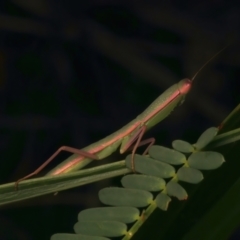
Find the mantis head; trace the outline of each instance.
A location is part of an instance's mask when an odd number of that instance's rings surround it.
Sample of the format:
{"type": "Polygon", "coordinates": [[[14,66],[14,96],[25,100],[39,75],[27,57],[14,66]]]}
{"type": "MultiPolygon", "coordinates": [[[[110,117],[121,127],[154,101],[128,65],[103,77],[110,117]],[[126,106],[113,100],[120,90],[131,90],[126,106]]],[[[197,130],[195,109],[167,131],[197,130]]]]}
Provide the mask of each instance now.
{"type": "Polygon", "coordinates": [[[185,95],[190,91],[192,84],[193,80],[186,78],[182,80],[178,83],[178,89],[180,93],[180,94],[185,95]]]}

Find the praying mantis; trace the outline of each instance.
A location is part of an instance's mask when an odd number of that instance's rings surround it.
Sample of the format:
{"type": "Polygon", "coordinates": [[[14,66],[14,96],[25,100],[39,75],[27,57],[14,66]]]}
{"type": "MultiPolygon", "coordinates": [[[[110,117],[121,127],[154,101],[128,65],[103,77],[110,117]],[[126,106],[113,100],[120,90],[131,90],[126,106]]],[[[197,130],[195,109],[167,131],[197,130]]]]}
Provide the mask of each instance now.
{"type": "Polygon", "coordinates": [[[164,92],[144,111],[133,120],[119,130],[104,138],[82,149],[78,149],[67,146],[62,146],[52,155],[38,168],[33,172],[20,179],[15,182],[16,190],[20,182],[37,174],[44,168],[63,150],[74,154],[48,173],[48,175],[57,175],[71,172],[82,168],[93,160],[100,160],[110,155],[120,147],[120,153],[122,154],[132,149],[131,167],[134,172],[134,155],[138,147],[145,145],[147,145],[143,155],[147,153],[149,148],[156,142],[154,138],[143,139],[145,132],[166,118],[175,108],[183,103],[192,86],[193,81],[202,69],[215,57],[227,47],[224,47],[207,61],[195,74],[191,79],[186,78],[173,85],[164,92]]]}

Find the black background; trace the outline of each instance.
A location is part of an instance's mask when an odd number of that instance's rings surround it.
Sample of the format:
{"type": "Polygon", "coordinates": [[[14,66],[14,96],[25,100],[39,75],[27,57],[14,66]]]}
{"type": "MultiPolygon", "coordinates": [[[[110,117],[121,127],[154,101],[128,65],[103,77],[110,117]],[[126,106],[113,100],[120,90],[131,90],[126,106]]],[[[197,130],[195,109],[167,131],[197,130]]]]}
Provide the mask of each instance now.
{"type": "MultiPolygon", "coordinates": [[[[172,140],[183,139],[194,142],[199,135],[208,127],[217,126],[240,101],[239,80],[240,73],[239,66],[240,53],[239,40],[239,4],[229,1],[148,1],[49,1],[44,0],[30,1],[13,0],[0,2],[0,183],[5,183],[14,181],[32,171],[42,163],[59,147],[63,145],[81,148],[110,134],[134,118],[168,87],[183,78],[193,76],[206,61],[224,46],[232,44],[204,68],[195,81],[193,87],[184,104],[146,135],[156,137],[158,143],[169,147],[172,140]]],[[[105,186],[119,185],[119,179],[111,179],[94,184],[62,192],[56,196],[50,195],[2,207],[0,214],[0,239],[49,239],[51,235],[57,232],[73,232],[72,228],[77,219],[77,213],[83,209],[100,205],[97,195],[98,190],[105,186]]],[[[41,175],[45,173],[68,156],[63,152],[41,175]]],[[[124,158],[115,154],[108,161],[124,158]]]]}

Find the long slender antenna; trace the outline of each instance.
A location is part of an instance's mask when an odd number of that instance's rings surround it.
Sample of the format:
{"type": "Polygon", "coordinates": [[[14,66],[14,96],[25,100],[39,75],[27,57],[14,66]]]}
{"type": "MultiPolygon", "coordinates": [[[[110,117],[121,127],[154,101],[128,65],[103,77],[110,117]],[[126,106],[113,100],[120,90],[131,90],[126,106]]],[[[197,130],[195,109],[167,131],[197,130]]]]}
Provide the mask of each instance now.
{"type": "Polygon", "coordinates": [[[194,81],[194,80],[201,70],[212,60],[224,50],[231,44],[229,44],[223,48],[219,51],[213,56],[204,64],[202,66],[195,74],[192,78],[191,80],[194,81]]]}

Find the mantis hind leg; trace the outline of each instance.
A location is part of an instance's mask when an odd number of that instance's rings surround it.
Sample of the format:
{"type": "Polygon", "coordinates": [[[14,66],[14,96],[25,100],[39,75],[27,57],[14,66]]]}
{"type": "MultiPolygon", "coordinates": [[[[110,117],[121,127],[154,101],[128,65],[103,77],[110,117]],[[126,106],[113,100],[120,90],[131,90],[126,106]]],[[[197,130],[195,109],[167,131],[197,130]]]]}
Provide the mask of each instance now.
{"type": "Polygon", "coordinates": [[[77,154],[83,157],[89,158],[94,160],[98,160],[99,159],[97,155],[92,154],[85,151],[74,148],[67,146],[62,146],[53,154],[39,167],[33,172],[20,179],[15,182],[15,189],[18,189],[18,186],[20,182],[29,178],[35,175],[36,175],[48,165],[61,151],[66,151],[75,154],[77,154]]]}
{"type": "Polygon", "coordinates": [[[130,137],[130,138],[121,149],[122,154],[123,153],[128,150],[131,150],[132,148],[131,168],[133,171],[134,173],[135,171],[134,160],[134,156],[138,147],[146,145],[148,145],[143,154],[143,155],[147,154],[147,153],[149,149],[155,142],[155,138],[150,138],[143,140],[142,139],[146,131],[147,127],[144,125],[136,131],[134,135],[130,137]]]}

